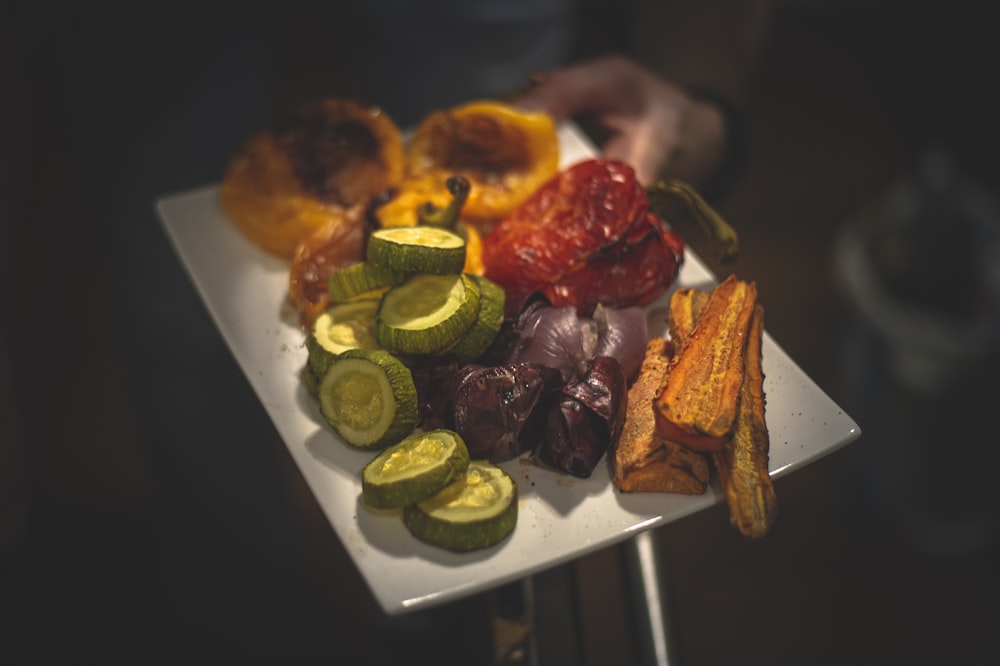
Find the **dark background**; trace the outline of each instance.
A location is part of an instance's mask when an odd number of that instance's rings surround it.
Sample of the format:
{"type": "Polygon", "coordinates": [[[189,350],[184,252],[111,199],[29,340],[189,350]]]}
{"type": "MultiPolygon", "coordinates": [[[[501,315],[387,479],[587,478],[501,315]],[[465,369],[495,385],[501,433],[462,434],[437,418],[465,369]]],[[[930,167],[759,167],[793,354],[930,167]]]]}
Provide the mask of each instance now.
{"type": "MultiPolygon", "coordinates": [[[[9,3],[0,8],[2,51],[0,213],[0,660],[4,663],[491,663],[494,593],[400,618],[383,617],[324,518],[169,247],[152,210],[158,196],[218,182],[229,156],[310,78],[327,69],[324,15],[302,22],[298,5],[241,11],[230,6],[168,5],[131,10],[60,3],[9,3]]],[[[866,207],[918,168],[929,147],[937,147],[989,195],[998,191],[994,31],[983,2],[876,2],[781,2],[748,111],[750,161],[744,176],[718,207],[742,233],[744,252],[736,272],[758,282],[773,338],[861,425],[865,435],[857,442],[776,482],[781,514],[771,536],[756,543],[738,537],[721,505],[659,529],[678,657],[689,664],[1000,663],[996,454],[997,344],[933,386],[913,386],[890,362],[900,343],[872,328],[840,286],[833,247],[866,207]]],[[[946,312],[962,323],[997,317],[996,291],[982,289],[987,277],[967,269],[984,243],[954,211],[950,193],[921,208],[918,220],[873,237],[898,298],[923,311],[946,312]]],[[[623,581],[621,549],[612,547],[550,572],[572,582],[568,618],[538,617],[538,639],[550,646],[565,641],[554,663],[627,664],[638,659],[623,581]]]]}

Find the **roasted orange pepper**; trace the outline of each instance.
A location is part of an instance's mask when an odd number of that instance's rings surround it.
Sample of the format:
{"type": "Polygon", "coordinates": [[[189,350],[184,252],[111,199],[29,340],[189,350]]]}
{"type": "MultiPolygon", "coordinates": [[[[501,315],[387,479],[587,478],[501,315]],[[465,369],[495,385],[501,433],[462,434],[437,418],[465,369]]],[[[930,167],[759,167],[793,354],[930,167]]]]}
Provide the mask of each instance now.
{"type": "Polygon", "coordinates": [[[404,148],[400,129],[381,108],[346,100],[327,100],[296,109],[286,127],[262,132],[250,138],[228,166],[220,188],[220,200],[228,218],[250,241],[265,251],[285,259],[292,259],[297,246],[333,220],[345,217],[359,218],[358,209],[367,206],[371,199],[386,188],[400,185],[404,175],[404,148]]]}
{"type": "Polygon", "coordinates": [[[362,258],[365,238],[365,225],[363,217],[346,215],[334,218],[311,234],[297,246],[290,265],[288,295],[289,302],[299,314],[300,324],[307,329],[319,315],[332,304],[327,288],[328,277],[335,271],[355,263],[362,258]]]}

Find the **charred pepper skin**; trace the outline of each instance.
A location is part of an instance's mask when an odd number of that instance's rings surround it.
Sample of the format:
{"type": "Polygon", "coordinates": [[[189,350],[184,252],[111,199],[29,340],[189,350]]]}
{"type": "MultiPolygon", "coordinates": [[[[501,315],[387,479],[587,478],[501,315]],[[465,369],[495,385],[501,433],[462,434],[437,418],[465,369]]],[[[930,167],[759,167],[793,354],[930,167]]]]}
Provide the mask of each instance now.
{"type": "Polygon", "coordinates": [[[590,314],[599,303],[615,307],[643,305],[652,301],[673,283],[683,261],[684,242],[661,219],[649,210],[646,192],[629,165],[615,160],[593,159],[580,162],[562,171],[548,181],[501,223],[484,239],[483,258],[487,277],[502,285],[513,295],[541,292],[557,307],[572,305],[583,314],[590,314]]]}
{"type": "Polygon", "coordinates": [[[624,371],[617,359],[599,355],[592,360],[586,373],[579,381],[564,387],[558,399],[547,414],[545,437],[538,451],[538,457],[544,463],[578,478],[589,478],[604,455],[618,440],[623,430],[628,398],[628,386],[624,371]]]}

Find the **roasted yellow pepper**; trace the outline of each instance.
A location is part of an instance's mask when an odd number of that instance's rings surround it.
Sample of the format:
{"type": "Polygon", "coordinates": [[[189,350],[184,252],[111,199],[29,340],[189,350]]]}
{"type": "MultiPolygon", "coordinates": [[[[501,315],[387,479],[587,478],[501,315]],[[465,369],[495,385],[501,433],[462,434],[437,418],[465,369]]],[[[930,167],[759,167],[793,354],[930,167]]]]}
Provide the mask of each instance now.
{"type": "Polygon", "coordinates": [[[375,216],[380,227],[410,226],[424,224],[452,228],[466,239],[466,260],[464,272],[482,276],[484,269],[482,258],[482,237],[476,226],[465,221],[463,212],[471,190],[469,180],[462,176],[450,176],[442,185],[429,178],[416,178],[408,181],[384,203],[376,209],[375,216]]]}
{"type": "Polygon", "coordinates": [[[461,105],[436,111],[425,118],[415,130],[406,153],[407,179],[425,184],[420,187],[442,190],[446,180],[453,175],[461,175],[469,180],[471,187],[462,215],[466,221],[485,232],[512,211],[546,181],[557,173],[559,166],[559,144],[555,123],[546,113],[523,111],[503,103],[492,101],[475,101],[461,105]]]}

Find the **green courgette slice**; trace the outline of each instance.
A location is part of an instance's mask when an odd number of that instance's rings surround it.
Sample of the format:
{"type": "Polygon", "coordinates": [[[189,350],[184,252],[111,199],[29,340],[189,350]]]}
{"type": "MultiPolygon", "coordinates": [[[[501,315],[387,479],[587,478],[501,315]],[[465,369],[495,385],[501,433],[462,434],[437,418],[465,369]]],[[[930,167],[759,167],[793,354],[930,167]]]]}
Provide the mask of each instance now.
{"type": "Polygon", "coordinates": [[[409,531],[420,541],[451,551],[462,552],[491,547],[499,543],[513,531],[517,520],[518,502],[517,486],[511,477],[501,468],[486,461],[471,461],[464,474],[436,495],[403,509],[403,521],[409,531]]]}
{"type": "Polygon", "coordinates": [[[322,377],[333,361],[338,355],[350,349],[378,349],[379,346],[374,336],[374,324],[376,313],[380,303],[380,299],[365,299],[333,305],[316,318],[306,339],[306,345],[308,354],[307,361],[310,370],[318,377],[322,377]]]}
{"type": "Polygon", "coordinates": [[[395,443],[412,433],[419,419],[417,395],[411,372],[402,362],[384,350],[352,349],[339,354],[330,365],[319,386],[318,395],[322,415],[345,442],[355,447],[367,449],[379,449],[395,443]]]}
{"type": "Polygon", "coordinates": [[[318,398],[319,391],[319,387],[322,381],[322,375],[318,375],[307,363],[303,368],[300,375],[302,381],[308,394],[314,398],[318,398]]]}
{"type": "Polygon", "coordinates": [[[378,508],[398,508],[417,503],[436,494],[464,473],[469,464],[469,453],[464,441],[458,433],[444,428],[415,434],[385,449],[362,470],[362,493],[366,504],[378,508]]]}
{"type": "Polygon", "coordinates": [[[463,272],[466,255],[466,241],[459,234],[444,228],[427,225],[414,225],[383,228],[373,232],[368,239],[366,253],[367,263],[407,273],[421,273],[437,275],[453,275],[463,272]]]}
{"type": "Polygon", "coordinates": [[[487,278],[475,275],[469,277],[476,283],[480,291],[480,305],[477,317],[467,332],[448,351],[448,355],[453,357],[461,363],[471,362],[479,358],[489,347],[496,337],[504,321],[505,296],[505,290],[497,284],[487,278]]]}
{"type": "Polygon", "coordinates": [[[328,294],[333,302],[337,303],[365,297],[373,293],[378,293],[389,287],[401,284],[408,277],[407,273],[367,262],[360,262],[336,271],[329,276],[327,282],[327,288],[328,294]]]}
{"type": "Polygon", "coordinates": [[[382,297],[375,321],[375,339],[381,347],[393,353],[404,354],[434,354],[449,349],[469,330],[476,318],[480,307],[480,289],[470,275],[465,274],[441,276],[420,274],[412,277],[401,285],[392,288],[382,297]]]}

